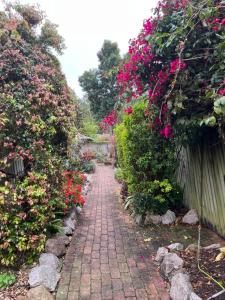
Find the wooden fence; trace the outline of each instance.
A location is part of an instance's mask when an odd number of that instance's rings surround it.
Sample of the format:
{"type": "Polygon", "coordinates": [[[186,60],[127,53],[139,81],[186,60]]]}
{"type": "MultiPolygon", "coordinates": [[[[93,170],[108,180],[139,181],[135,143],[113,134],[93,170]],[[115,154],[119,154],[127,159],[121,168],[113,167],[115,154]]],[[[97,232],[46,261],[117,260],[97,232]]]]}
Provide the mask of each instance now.
{"type": "Polygon", "coordinates": [[[180,158],[181,162],[178,171],[178,182],[184,189],[184,202],[187,207],[197,209],[200,216],[202,211],[202,220],[218,232],[221,236],[225,237],[225,145],[221,142],[214,144],[205,141],[202,147],[198,145],[183,149],[180,154],[180,158]],[[202,191],[202,199],[201,196],[201,189],[202,191]],[[202,210],[201,208],[201,202],[202,204],[202,210]]]}

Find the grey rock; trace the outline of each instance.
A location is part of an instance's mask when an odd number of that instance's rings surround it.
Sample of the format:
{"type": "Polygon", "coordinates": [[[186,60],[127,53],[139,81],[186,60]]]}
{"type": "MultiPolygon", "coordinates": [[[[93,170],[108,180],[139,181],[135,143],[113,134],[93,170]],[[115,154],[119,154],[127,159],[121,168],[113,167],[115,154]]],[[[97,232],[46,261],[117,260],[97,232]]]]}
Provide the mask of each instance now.
{"type": "Polygon", "coordinates": [[[184,262],[182,258],[181,258],[175,253],[169,253],[164,256],[164,257],[160,267],[161,272],[164,277],[169,278],[173,275],[175,271],[181,270],[183,267],[184,262]]]}
{"type": "Polygon", "coordinates": [[[144,221],[143,215],[135,215],[135,220],[136,224],[141,225],[145,222],[144,221]]]}
{"type": "Polygon", "coordinates": [[[70,244],[70,240],[68,236],[64,234],[59,233],[57,234],[56,234],[55,238],[59,240],[67,246],[70,244]]]}
{"type": "Polygon", "coordinates": [[[30,300],[54,300],[53,296],[51,294],[44,286],[41,285],[34,288],[32,288],[28,291],[27,295],[27,299],[30,300]]]}
{"type": "Polygon", "coordinates": [[[160,264],[164,258],[165,255],[169,253],[167,252],[169,252],[167,248],[163,247],[159,247],[157,251],[156,258],[155,256],[155,261],[159,262],[160,264]]]}
{"type": "Polygon", "coordinates": [[[199,297],[196,293],[192,292],[190,296],[190,299],[188,300],[201,300],[203,299],[199,297]]]}
{"type": "Polygon", "coordinates": [[[174,223],[176,221],[176,217],[175,213],[170,210],[168,210],[162,217],[162,224],[167,225],[174,223]]]}
{"type": "Polygon", "coordinates": [[[209,250],[218,249],[221,247],[221,244],[217,243],[219,244],[212,244],[208,246],[202,248],[205,250],[209,250]]]}
{"type": "Polygon", "coordinates": [[[37,286],[42,285],[46,287],[49,291],[54,291],[60,278],[60,274],[57,272],[55,268],[48,265],[43,265],[35,267],[34,267],[29,274],[29,278],[28,282],[32,288],[37,286]]]}
{"type": "Polygon", "coordinates": [[[174,244],[169,244],[171,245],[167,246],[168,247],[170,251],[180,251],[184,249],[184,248],[183,244],[179,243],[172,243],[174,244]]]}
{"type": "Polygon", "coordinates": [[[71,227],[65,226],[61,228],[62,232],[63,233],[68,236],[72,235],[73,233],[73,231],[71,227]]]}
{"type": "Polygon", "coordinates": [[[60,272],[62,265],[62,263],[60,261],[54,254],[50,253],[42,253],[40,256],[39,260],[39,264],[42,265],[48,265],[54,268],[59,272],[60,272]]]}
{"type": "Polygon", "coordinates": [[[190,282],[189,277],[187,274],[179,273],[172,277],[171,284],[170,292],[170,296],[172,300],[189,300],[190,298],[190,296],[193,290],[192,286],[190,282]]]}
{"type": "Polygon", "coordinates": [[[194,209],[190,209],[192,210],[189,210],[187,214],[184,214],[186,215],[182,218],[182,222],[186,224],[194,225],[198,223],[199,221],[198,215],[196,210],[194,209]]]}
{"type": "Polygon", "coordinates": [[[147,215],[145,219],[145,223],[143,224],[148,225],[153,224],[157,225],[161,223],[162,221],[162,217],[160,215],[156,215],[148,214],[147,215]]]}
{"type": "MultiPolygon", "coordinates": [[[[196,244],[191,244],[187,246],[185,250],[185,252],[197,252],[198,250],[198,245],[196,244]]],[[[202,248],[200,245],[200,250],[202,248]]]]}
{"type": "Polygon", "coordinates": [[[45,247],[46,252],[52,253],[58,257],[62,257],[66,252],[66,247],[64,243],[61,240],[54,238],[47,240],[45,247]]]}
{"type": "Polygon", "coordinates": [[[64,220],[64,224],[66,227],[70,227],[73,231],[75,230],[76,220],[70,216],[71,217],[69,217],[64,220]]]}
{"type": "Polygon", "coordinates": [[[77,214],[78,212],[78,215],[81,214],[82,210],[83,209],[79,206],[76,207],[77,214]]]}

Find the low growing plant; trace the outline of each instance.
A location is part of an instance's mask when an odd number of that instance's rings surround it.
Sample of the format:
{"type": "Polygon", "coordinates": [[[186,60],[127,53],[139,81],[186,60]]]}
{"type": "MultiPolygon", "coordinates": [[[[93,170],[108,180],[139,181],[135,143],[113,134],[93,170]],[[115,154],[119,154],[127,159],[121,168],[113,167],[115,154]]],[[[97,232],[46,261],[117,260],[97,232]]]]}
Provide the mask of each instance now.
{"type": "Polygon", "coordinates": [[[12,274],[8,273],[4,273],[0,274],[0,289],[2,289],[6,288],[15,283],[16,279],[16,276],[12,274]]]}

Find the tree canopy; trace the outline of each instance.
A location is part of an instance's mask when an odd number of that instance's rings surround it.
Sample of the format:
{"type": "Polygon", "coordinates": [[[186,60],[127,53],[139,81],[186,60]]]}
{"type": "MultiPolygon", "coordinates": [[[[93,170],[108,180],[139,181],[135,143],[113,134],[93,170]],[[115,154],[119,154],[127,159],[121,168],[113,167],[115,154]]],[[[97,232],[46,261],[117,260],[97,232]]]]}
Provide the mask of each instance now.
{"type": "Polygon", "coordinates": [[[120,52],[117,43],[106,40],[97,55],[98,56],[99,64],[97,69],[92,69],[83,73],[79,80],[81,86],[86,93],[89,101],[91,110],[95,117],[99,121],[105,117],[113,108],[116,102],[118,93],[118,89],[116,83],[116,71],[121,61],[120,52]]]}

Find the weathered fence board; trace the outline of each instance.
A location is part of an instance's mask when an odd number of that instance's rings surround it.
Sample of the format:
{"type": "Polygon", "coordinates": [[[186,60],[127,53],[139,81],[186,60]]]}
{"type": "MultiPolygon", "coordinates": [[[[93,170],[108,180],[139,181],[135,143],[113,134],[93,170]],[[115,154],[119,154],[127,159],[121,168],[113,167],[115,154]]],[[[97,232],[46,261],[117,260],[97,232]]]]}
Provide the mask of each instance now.
{"type": "Polygon", "coordinates": [[[201,149],[199,145],[186,148],[183,148],[180,154],[180,160],[181,162],[177,174],[178,182],[184,189],[184,202],[187,207],[192,208],[196,208],[199,214],[202,215],[202,220],[206,223],[211,226],[221,235],[225,238],[225,145],[221,142],[215,145],[205,142],[201,149]],[[203,176],[201,176],[201,166],[203,171],[203,176]],[[201,188],[202,190],[202,199],[201,196],[201,188]],[[201,207],[201,200],[202,202],[202,210],[201,207]],[[202,177],[202,183],[200,182],[202,177]]]}

